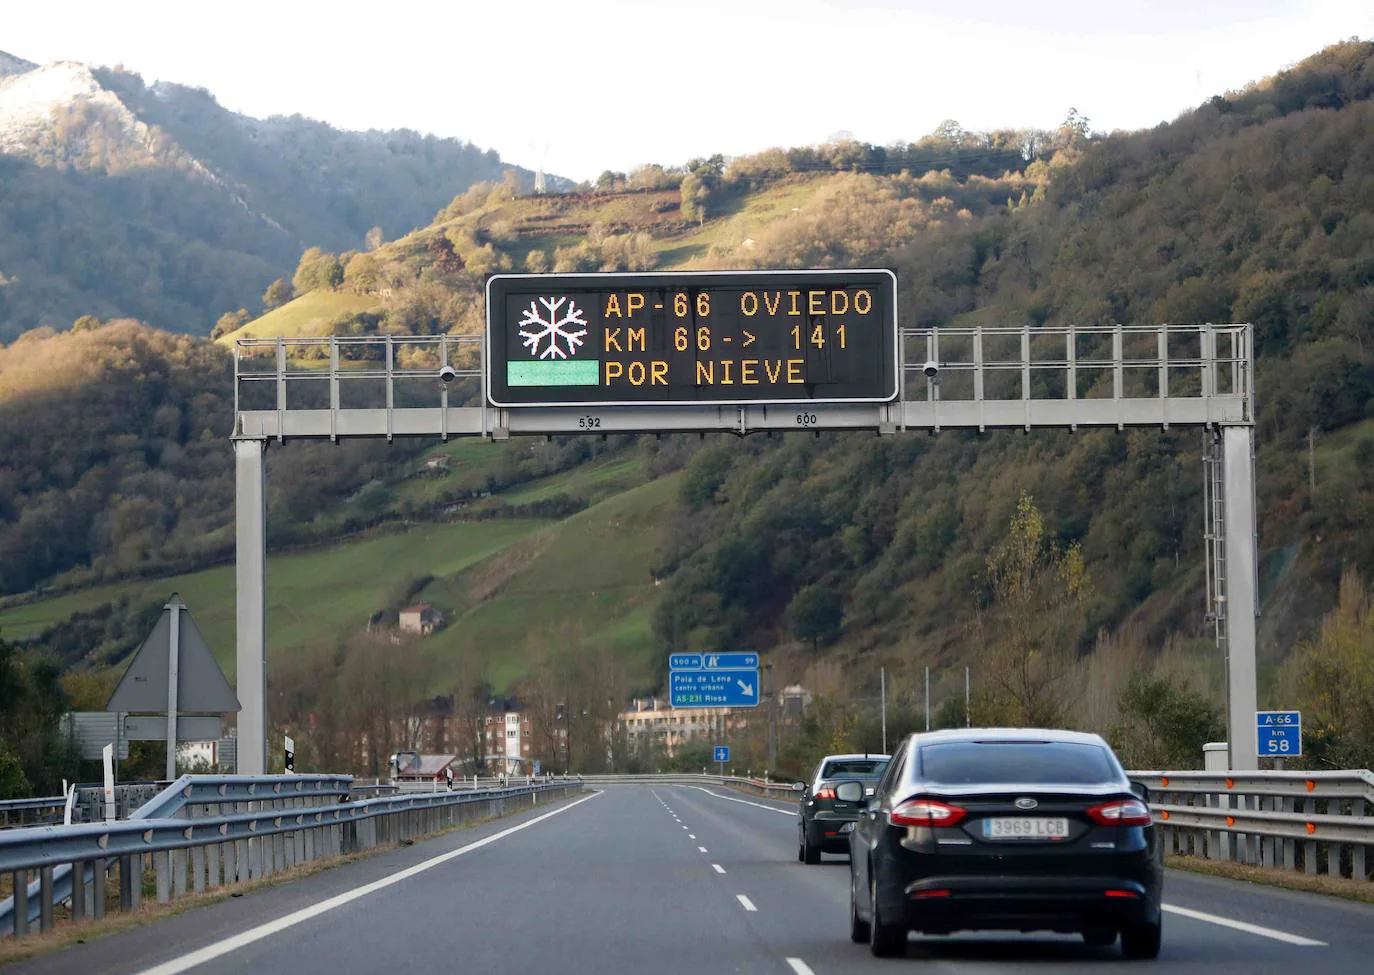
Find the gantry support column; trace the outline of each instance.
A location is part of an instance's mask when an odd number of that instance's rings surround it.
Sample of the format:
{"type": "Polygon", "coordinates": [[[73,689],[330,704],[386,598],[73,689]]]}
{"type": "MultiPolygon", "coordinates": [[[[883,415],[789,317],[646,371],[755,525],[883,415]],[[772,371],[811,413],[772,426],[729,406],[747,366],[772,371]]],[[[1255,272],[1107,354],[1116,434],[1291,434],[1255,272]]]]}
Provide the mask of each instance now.
{"type": "Polygon", "coordinates": [[[266,548],[265,439],[235,439],[234,444],[235,460],[236,530],[236,689],[241,708],[238,718],[237,773],[243,775],[262,775],[266,767],[266,548]]]}
{"type": "Polygon", "coordinates": [[[1258,769],[1256,719],[1257,699],[1256,634],[1257,598],[1257,557],[1253,455],[1253,429],[1248,426],[1225,426],[1223,430],[1223,475],[1226,582],[1225,587],[1226,607],[1225,620],[1228,667],[1228,733],[1230,769],[1246,771],[1258,769]]]}

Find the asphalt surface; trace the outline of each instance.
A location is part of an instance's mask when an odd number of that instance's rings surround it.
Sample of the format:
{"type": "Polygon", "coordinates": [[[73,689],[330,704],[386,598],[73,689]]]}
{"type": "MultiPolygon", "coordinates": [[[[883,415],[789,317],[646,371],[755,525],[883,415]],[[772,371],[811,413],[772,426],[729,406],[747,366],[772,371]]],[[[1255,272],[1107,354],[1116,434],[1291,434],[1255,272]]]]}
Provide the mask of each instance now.
{"type": "MultiPolygon", "coordinates": [[[[4,969],[8,972],[157,975],[287,971],[309,975],[414,971],[606,973],[813,973],[890,971],[904,962],[877,959],[848,939],[848,870],[846,858],[826,856],[819,867],[797,863],[794,808],[717,788],[624,786],[463,831],[173,917],[4,969]]],[[[1171,871],[1165,879],[1165,947],[1154,962],[1124,962],[1117,948],[1089,948],[1076,937],[989,933],[909,940],[905,964],[926,972],[1011,973],[1026,970],[1085,973],[1148,969],[1173,973],[1319,975],[1374,974],[1374,907],[1171,871]]]]}

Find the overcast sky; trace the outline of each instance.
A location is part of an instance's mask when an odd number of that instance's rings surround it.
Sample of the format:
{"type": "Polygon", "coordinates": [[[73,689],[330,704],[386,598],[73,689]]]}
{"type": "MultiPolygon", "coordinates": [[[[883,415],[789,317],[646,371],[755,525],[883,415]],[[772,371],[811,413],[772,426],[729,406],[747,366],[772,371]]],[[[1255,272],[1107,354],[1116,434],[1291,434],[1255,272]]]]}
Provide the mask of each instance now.
{"type": "Polygon", "coordinates": [[[949,118],[969,129],[1056,125],[1073,106],[1101,131],[1151,127],[1216,94],[1242,87],[1345,37],[1374,38],[1374,0],[834,0],[503,0],[450,0],[440,3],[320,3],[67,0],[52,4],[5,0],[0,49],[38,63],[64,59],[124,66],[146,78],[206,87],[229,109],[256,116],[299,113],[351,129],[406,127],[494,148],[508,161],[581,180],[646,162],[679,164],[694,156],[817,143],[841,131],[873,144],[916,139],[949,118]]]}

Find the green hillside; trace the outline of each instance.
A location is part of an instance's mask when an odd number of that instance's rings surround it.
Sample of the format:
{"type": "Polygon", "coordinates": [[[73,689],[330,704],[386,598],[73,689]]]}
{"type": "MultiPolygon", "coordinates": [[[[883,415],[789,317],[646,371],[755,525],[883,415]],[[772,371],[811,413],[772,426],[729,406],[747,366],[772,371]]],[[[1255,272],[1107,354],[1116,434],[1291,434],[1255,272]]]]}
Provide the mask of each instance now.
{"type": "Polygon", "coordinates": [[[218,344],[231,347],[234,339],[247,337],[272,338],[283,336],[307,336],[323,332],[328,325],[337,319],[375,311],[380,303],[374,296],[350,292],[317,290],[309,292],[255,319],[249,323],[217,339],[218,344]]]}
{"type": "MultiPolygon", "coordinates": [[[[937,697],[960,694],[967,663],[985,720],[1027,720],[999,662],[1016,628],[991,570],[1012,526],[1034,521],[1042,605],[1036,659],[1056,661],[1054,708],[1033,715],[1117,731],[1131,675],[1167,675],[1206,735],[1223,678],[1203,611],[1201,481],[1197,430],[873,437],[538,438],[497,444],[285,444],[268,450],[271,547],[315,546],[319,576],[366,587],[336,601],[328,584],[273,596],[280,657],[336,665],[320,648],[399,599],[427,599],[455,615],[450,625],[400,658],[424,663],[407,684],[444,695],[458,669],[506,689],[599,647],[629,675],[624,689],[654,689],[670,649],[754,647],[768,651],[779,676],[861,710],[881,667],[908,702],[924,666],[935,667],[937,697]],[[1072,604],[1051,599],[1066,552],[1083,561],[1072,604]],[[450,530],[463,538],[451,560],[416,540],[450,530]],[[385,558],[358,557],[355,547],[387,544],[385,558]]],[[[246,330],[399,334],[479,333],[484,279],[498,269],[585,271],[683,267],[893,267],[907,325],[1247,321],[1255,325],[1261,568],[1261,704],[1293,706],[1285,665],[1333,604],[1343,569],[1374,575],[1374,222],[1374,44],[1352,41],[1147,132],[1096,135],[1072,116],[1054,133],[942,131],[910,146],[829,145],[610,175],[593,191],[521,197],[512,185],[481,184],[454,199],[429,226],[363,254],[310,257],[330,265],[329,280],[246,330]]],[[[0,348],[0,589],[14,600],[0,621],[69,661],[114,659],[127,650],[151,582],[198,568],[209,579],[231,555],[232,485],[224,439],[230,395],[225,348],[114,326],[0,348]],[[71,610],[111,604],[115,592],[130,600],[76,627],[71,610]],[[55,601],[35,588],[73,589],[55,601]]],[[[841,719],[820,733],[853,742],[841,719]]]]}

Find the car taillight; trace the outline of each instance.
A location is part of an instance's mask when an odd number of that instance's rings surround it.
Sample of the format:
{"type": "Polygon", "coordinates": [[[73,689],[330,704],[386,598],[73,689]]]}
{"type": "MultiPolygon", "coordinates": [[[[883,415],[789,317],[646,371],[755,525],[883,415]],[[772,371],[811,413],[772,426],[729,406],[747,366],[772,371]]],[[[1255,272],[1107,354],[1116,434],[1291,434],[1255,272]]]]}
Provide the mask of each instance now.
{"type": "Polygon", "coordinates": [[[1103,826],[1139,826],[1150,825],[1152,821],[1150,810],[1142,801],[1132,799],[1114,801],[1091,807],[1085,813],[1097,824],[1103,826]]]}
{"type": "Polygon", "coordinates": [[[823,787],[814,794],[814,799],[827,799],[834,800],[836,797],[836,792],[834,788],[830,787],[823,787]]]}
{"type": "Polygon", "coordinates": [[[938,801],[926,799],[913,799],[900,804],[889,813],[889,821],[893,826],[938,827],[946,827],[955,825],[967,815],[966,809],[938,801]]]}

